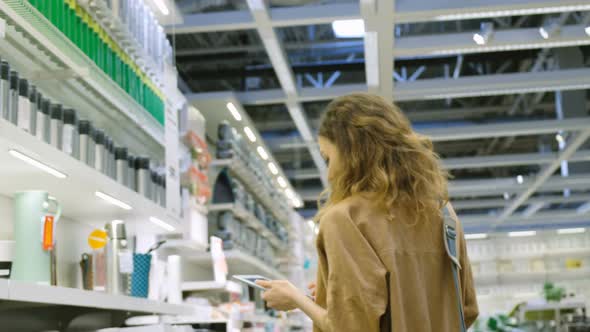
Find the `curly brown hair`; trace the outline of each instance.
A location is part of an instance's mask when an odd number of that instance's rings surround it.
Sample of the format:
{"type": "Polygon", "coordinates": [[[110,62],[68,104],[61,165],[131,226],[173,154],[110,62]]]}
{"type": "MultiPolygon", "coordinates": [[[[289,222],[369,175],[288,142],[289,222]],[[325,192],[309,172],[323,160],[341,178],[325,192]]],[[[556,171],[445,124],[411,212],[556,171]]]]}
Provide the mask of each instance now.
{"type": "MultiPolygon", "coordinates": [[[[338,148],[343,163],[341,171],[332,179],[329,195],[324,204],[319,203],[320,211],[317,216],[318,220],[327,208],[355,194],[369,194],[378,207],[391,211],[398,206],[413,212],[416,217],[415,221],[440,213],[440,209],[448,200],[448,173],[441,168],[439,156],[433,151],[433,145],[430,139],[413,131],[409,121],[399,108],[378,96],[366,93],[355,93],[337,98],[328,105],[322,119],[319,131],[319,136],[326,138],[338,148]]],[[[328,190],[321,196],[326,198],[328,190]]]]}

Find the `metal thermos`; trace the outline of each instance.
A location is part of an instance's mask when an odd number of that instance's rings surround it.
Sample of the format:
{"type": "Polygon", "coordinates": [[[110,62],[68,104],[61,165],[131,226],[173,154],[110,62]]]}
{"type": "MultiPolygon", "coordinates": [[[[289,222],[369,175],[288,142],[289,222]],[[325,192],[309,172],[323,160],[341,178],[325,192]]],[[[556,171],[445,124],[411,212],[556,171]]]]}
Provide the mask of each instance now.
{"type": "Polygon", "coordinates": [[[94,167],[99,171],[106,174],[106,157],[105,140],[105,136],[103,130],[96,130],[95,135],[95,153],[94,155],[95,163],[94,167]]]}
{"type": "Polygon", "coordinates": [[[136,160],[136,180],[137,192],[146,197],[149,198],[149,183],[151,182],[149,165],[150,161],[148,157],[138,157],[136,160]]]}
{"type": "Polygon", "coordinates": [[[85,120],[81,120],[78,124],[79,139],[80,153],[80,161],[84,162],[89,166],[94,167],[94,154],[95,150],[94,141],[94,129],[90,121],[85,120]]]}
{"type": "Polygon", "coordinates": [[[10,66],[6,61],[2,61],[0,65],[0,115],[4,120],[9,120],[10,110],[9,106],[10,94],[10,66]]]}
{"type": "Polygon", "coordinates": [[[18,103],[17,122],[17,126],[22,129],[28,132],[32,132],[31,127],[31,106],[29,94],[29,84],[27,80],[22,77],[19,81],[19,92],[18,103]]]}
{"type": "Polygon", "coordinates": [[[50,144],[57,148],[57,149],[61,149],[62,145],[63,116],[63,109],[61,104],[55,104],[51,106],[50,134],[50,144]]]}
{"type": "Polygon", "coordinates": [[[167,196],[166,189],[166,174],[165,172],[162,176],[162,194],[163,192],[161,199],[162,197],[162,206],[165,207],[166,207],[167,203],[166,194],[167,196]]]}
{"type": "Polygon", "coordinates": [[[108,136],[105,135],[105,149],[106,173],[109,177],[114,178],[114,161],[113,163],[114,158],[113,143],[112,139],[108,136]]]}
{"type": "Polygon", "coordinates": [[[159,204],[159,200],[158,202],[159,197],[159,193],[157,189],[158,187],[157,180],[158,182],[158,175],[155,170],[150,170],[150,181],[151,179],[149,186],[149,198],[156,203],[159,204]]]}
{"type": "Polygon", "coordinates": [[[9,113],[9,121],[15,125],[17,125],[18,104],[19,96],[19,77],[17,71],[10,71],[10,89],[9,108],[10,112],[9,113]]]}
{"type": "Polygon", "coordinates": [[[136,181],[136,170],[135,166],[136,162],[136,158],[132,155],[128,155],[127,162],[128,160],[128,178],[127,176],[128,182],[128,187],[133,190],[137,192],[136,181]]]}
{"type": "Polygon", "coordinates": [[[38,99],[40,94],[34,85],[29,86],[29,91],[30,113],[30,133],[33,135],[37,134],[36,133],[36,119],[38,110],[38,106],[39,102],[38,99]]]}
{"type": "Polygon", "coordinates": [[[116,171],[116,181],[125,186],[128,186],[128,159],[127,161],[128,153],[127,148],[122,147],[118,147],[115,149],[116,171]]]}
{"type": "Polygon", "coordinates": [[[132,259],[128,255],[132,254],[129,252],[124,221],[114,220],[106,224],[105,228],[108,236],[107,244],[105,248],[106,264],[106,272],[107,276],[106,281],[106,289],[108,293],[116,295],[128,295],[130,273],[129,268],[132,268],[132,259]],[[131,267],[129,267],[129,260],[131,260],[131,267]]]}
{"type": "Polygon", "coordinates": [[[68,154],[77,159],[79,159],[79,146],[78,123],[78,119],[76,111],[72,109],[68,108],[63,110],[63,118],[62,141],[62,151],[68,154]]]}
{"type": "Polygon", "coordinates": [[[50,104],[49,100],[43,98],[40,103],[41,106],[39,108],[36,115],[36,131],[35,136],[46,143],[50,143],[50,104]]]}

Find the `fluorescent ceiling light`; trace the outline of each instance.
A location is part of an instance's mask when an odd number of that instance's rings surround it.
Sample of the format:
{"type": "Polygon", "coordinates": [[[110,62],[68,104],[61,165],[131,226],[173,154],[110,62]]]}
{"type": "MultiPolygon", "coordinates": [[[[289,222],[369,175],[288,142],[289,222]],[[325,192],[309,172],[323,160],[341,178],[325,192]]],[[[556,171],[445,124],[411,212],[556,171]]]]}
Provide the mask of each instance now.
{"type": "Polygon", "coordinates": [[[472,234],[465,234],[465,239],[468,240],[484,239],[488,238],[488,235],[484,233],[476,233],[472,234]]]}
{"type": "Polygon", "coordinates": [[[366,68],[366,79],[368,87],[379,87],[379,64],[378,56],[379,51],[377,31],[370,31],[366,33],[364,39],[364,44],[366,68]]]}
{"type": "Polygon", "coordinates": [[[251,142],[256,142],[257,139],[255,135],[251,129],[247,126],[243,128],[246,135],[251,142]]]}
{"type": "Polygon", "coordinates": [[[47,165],[28,156],[18,151],[10,149],[9,154],[16,158],[29,164],[37,168],[58,178],[63,179],[67,177],[67,175],[47,165]]]}
{"type": "Polygon", "coordinates": [[[560,143],[564,143],[565,141],[565,140],[562,134],[556,134],[556,136],[555,137],[557,142],[560,143]]]}
{"type": "Polygon", "coordinates": [[[565,5],[563,6],[549,6],[533,8],[490,11],[481,11],[466,13],[452,14],[448,14],[435,16],[435,20],[439,21],[456,20],[461,20],[494,17],[517,16],[531,15],[566,12],[577,11],[583,11],[590,10],[590,5],[565,5]]]}
{"type": "Polygon", "coordinates": [[[558,228],[557,233],[561,235],[568,234],[578,234],[583,233],[585,232],[585,228],[569,228],[565,229],[559,229],[558,228]]]}
{"type": "Polygon", "coordinates": [[[590,201],[585,203],[584,204],[577,208],[576,212],[579,214],[585,214],[589,212],[590,212],[590,201]]]}
{"type": "Polygon", "coordinates": [[[269,157],[267,153],[263,147],[262,146],[258,146],[257,149],[257,151],[260,156],[263,160],[268,160],[269,157]]]}
{"type": "Polygon", "coordinates": [[[556,35],[560,33],[561,27],[557,19],[555,18],[551,18],[546,21],[539,29],[540,36],[544,39],[548,39],[555,36],[556,35]]]}
{"type": "Polygon", "coordinates": [[[292,200],[293,205],[295,208],[299,208],[303,207],[303,202],[297,197],[292,200]]]}
{"type": "Polygon", "coordinates": [[[273,163],[272,162],[268,164],[268,167],[271,172],[273,175],[277,175],[279,172],[277,166],[273,163]]]}
{"type": "Polygon", "coordinates": [[[492,23],[488,22],[483,22],[485,23],[481,23],[480,31],[479,32],[474,34],[473,37],[474,42],[479,45],[483,45],[487,44],[492,37],[494,32],[494,27],[492,23]]]}
{"type": "Polygon", "coordinates": [[[277,181],[282,188],[286,188],[287,187],[287,183],[283,177],[281,176],[280,175],[277,179],[277,181]]]}
{"type": "Polygon", "coordinates": [[[292,189],[288,188],[290,189],[286,189],[285,192],[286,196],[290,199],[291,199],[291,200],[295,198],[295,195],[292,189]]]}
{"type": "Polygon", "coordinates": [[[516,180],[518,184],[522,184],[524,183],[524,179],[522,175],[518,175],[516,178],[516,180]]]}
{"type": "Polygon", "coordinates": [[[589,26],[585,28],[585,32],[589,37],[590,35],[590,26],[589,26]]]}
{"type": "Polygon", "coordinates": [[[506,192],[503,194],[503,198],[506,200],[510,200],[511,196],[510,193],[506,192]]]}
{"type": "Polygon", "coordinates": [[[365,32],[364,19],[351,19],[349,20],[337,20],[332,23],[332,27],[334,34],[337,38],[360,38],[364,36],[365,32]]]}
{"type": "Polygon", "coordinates": [[[228,102],[226,105],[227,108],[235,119],[238,121],[242,121],[242,117],[240,113],[232,102],[228,102]]]}
{"type": "Polygon", "coordinates": [[[308,226],[312,229],[314,229],[316,226],[315,222],[312,220],[308,220],[307,222],[308,226]]]}
{"type": "Polygon", "coordinates": [[[169,15],[169,10],[164,2],[164,0],[153,0],[153,1],[158,8],[162,13],[164,15],[169,15]]]}
{"type": "Polygon", "coordinates": [[[519,231],[515,232],[509,232],[508,235],[510,237],[525,237],[534,236],[536,235],[536,231],[519,231]]]}
{"type": "Polygon", "coordinates": [[[170,232],[175,230],[175,227],[159,219],[154,217],[150,217],[149,220],[156,225],[170,232]]]}
{"type": "Polygon", "coordinates": [[[119,207],[125,210],[131,210],[132,208],[131,206],[123,202],[122,201],[102,192],[96,190],[95,195],[98,197],[111,204],[119,207]]]}

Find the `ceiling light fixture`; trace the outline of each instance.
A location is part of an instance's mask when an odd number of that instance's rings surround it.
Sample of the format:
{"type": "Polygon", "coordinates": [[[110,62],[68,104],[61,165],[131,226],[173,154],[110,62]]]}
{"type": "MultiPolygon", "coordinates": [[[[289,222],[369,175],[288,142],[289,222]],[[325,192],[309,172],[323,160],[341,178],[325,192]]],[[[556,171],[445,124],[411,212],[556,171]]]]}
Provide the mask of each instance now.
{"type": "Polygon", "coordinates": [[[589,37],[590,35],[590,26],[589,26],[585,28],[585,32],[589,37]]]}
{"type": "Polygon", "coordinates": [[[170,232],[174,231],[176,228],[169,224],[155,217],[150,217],[149,220],[156,225],[170,232]]]}
{"type": "Polygon", "coordinates": [[[274,163],[270,162],[268,165],[269,170],[270,170],[273,175],[277,175],[279,172],[277,167],[274,163]]]}
{"type": "Polygon", "coordinates": [[[168,8],[164,2],[164,0],[153,0],[153,1],[158,8],[162,13],[164,16],[169,15],[169,13],[170,13],[168,8]]]}
{"type": "Polygon", "coordinates": [[[251,142],[256,142],[257,139],[256,136],[251,129],[247,126],[243,128],[246,135],[251,142]]]}
{"type": "Polygon", "coordinates": [[[503,194],[504,201],[505,200],[510,200],[511,196],[510,193],[506,192],[503,194]]]}
{"type": "Polygon", "coordinates": [[[494,27],[492,23],[490,22],[483,22],[485,23],[481,23],[480,31],[474,34],[473,37],[474,42],[479,45],[485,45],[490,41],[493,36],[494,31],[494,27]]]}
{"type": "Polygon", "coordinates": [[[294,198],[292,201],[293,205],[295,208],[299,208],[303,207],[303,202],[298,198],[294,198]]]}
{"type": "Polygon", "coordinates": [[[524,177],[522,175],[518,175],[516,178],[517,183],[519,184],[523,184],[524,182],[524,177]]]}
{"type": "Polygon", "coordinates": [[[476,233],[472,234],[465,234],[465,239],[468,240],[486,239],[488,238],[488,234],[484,233],[476,233]]]}
{"type": "Polygon", "coordinates": [[[285,193],[287,197],[291,200],[293,200],[295,197],[295,195],[292,189],[289,188],[285,190],[285,193]]]}
{"type": "Polygon", "coordinates": [[[308,220],[307,222],[307,226],[308,225],[310,229],[314,229],[316,227],[316,223],[312,220],[308,220]]]}
{"type": "Polygon", "coordinates": [[[95,194],[98,197],[111,204],[119,207],[125,210],[132,210],[131,206],[114,197],[99,191],[96,191],[95,194]]]}
{"type": "Polygon", "coordinates": [[[544,24],[539,28],[539,32],[541,36],[543,39],[547,39],[551,38],[560,33],[561,27],[558,21],[559,20],[555,18],[551,18],[547,20],[546,20],[544,24]]]}
{"type": "Polygon", "coordinates": [[[332,22],[332,27],[334,34],[338,38],[362,38],[365,33],[364,19],[351,19],[349,20],[337,20],[332,22]]]}
{"type": "Polygon", "coordinates": [[[262,146],[258,146],[257,149],[257,151],[260,156],[263,160],[268,160],[269,157],[267,153],[263,147],[262,146]]]}
{"type": "Polygon", "coordinates": [[[566,141],[565,140],[562,134],[558,133],[555,137],[557,142],[561,144],[562,144],[566,141]]]}
{"type": "Polygon", "coordinates": [[[226,105],[227,108],[235,119],[237,121],[241,121],[242,119],[242,117],[240,113],[232,102],[228,102],[226,105]]]}
{"type": "Polygon", "coordinates": [[[287,183],[285,179],[281,176],[280,175],[277,179],[277,181],[282,188],[286,188],[287,187],[287,183]]]}
{"type": "Polygon", "coordinates": [[[510,237],[527,237],[534,236],[536,235],[536,231],[518,231],[514,232],[509,232],[508,235],[510,237]]]}
{"type": "Polygon", "coordinates": [[[568,228],[564,229],[558,229],[557,232],[559,235],[576,234],[584,233],[585,232],[585,228],[568,228]]]}
{"type": "Polygon", "coordinates": [[[585,11],[590,10],[590,5],[566,5],[562,6],[547,6],[534,8],[488,11],[481,11],[464,13],[439,15],[433,18],[437,21],[458,20],[462,20],[482,18],[496,17],[517,16],[532,15],[567,12],[578,11],[585,11]]]}
{"type": "Polygon", "coordinates": [[[67,175],[43,163],[24,154],[16,150],[12,149],[8,151],[10,155],[33,166],[37,168],[58,178],[63,179],[67,177],[67,175]]]}

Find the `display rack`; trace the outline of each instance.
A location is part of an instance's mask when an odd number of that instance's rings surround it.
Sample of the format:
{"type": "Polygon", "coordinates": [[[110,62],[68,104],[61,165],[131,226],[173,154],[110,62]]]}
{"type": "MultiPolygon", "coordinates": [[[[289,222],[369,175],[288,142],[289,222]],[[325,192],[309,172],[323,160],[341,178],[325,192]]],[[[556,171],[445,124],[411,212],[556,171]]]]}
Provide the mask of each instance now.
{"type": "Polygon", "coordinates": [[[64,216],[75,221],[102,227],[107,220],[121,219],[127,222],[130,229],[139,228],[142,232],[163,233],[163,229],[149,221],[150,217],[154,217],[175,227],[175,232],[181,232],[180,222],[178,218],[172,215],[164,208],[134,191],[120,184],[104,174],[22,130],[11,123],[0,118],[0,175],[3,179],[0,189],[0,195],[11,196],[16,192],[33,189],[46,190],[59,201],[63,208],[64,216]],[[43,163],[67,175],[65,179],[55,177],[10,155],[9,150],[15,150],[43,163]],[[126,210],[114,205],[110,204],[96,196],[96,192],[102,192],[130,206],[132,210],[126,210]]]}
{"type": "Polygon", "coordinates": [[[109,135],[116,141],[126,142],[132,151],[160,158],[164,157],[164,128],[156,119],[113,81],[41,14],[25,1],[20,0],[0,1],[0,18],[6,20],[7,24],[5,38],[0,40],[0,53],[4,59],[24,77],[29,78],[44,94],[78,110],[83,117],[92,121],[96,126],[110,129],[109,135]],[[60,84],[54,84],[57,79],[60,84]]]}
{"type": "MultiPolygon", "coordinates": [[[[270,266],[266,263],[252,255],[243,252],[238,250],[227,250],[225,253],[226,260],[228,264],[230,275],[237,274],[260,274],[272,279],[286,280],[288,278],[276,269],[270,266]]],[[[210,267],[212,263],[211,253],[196,253],[193,255],[185,257],[188,261],[202,266],[210,267]]]]}
{"type": "Polygon", "coordinates": [[[216,159],[211,162],[210,167],[222,168],[226,168],[243,183],[256,198],[285,226],[289,227],[289,219],[287,213],[279,208],[280,205],[275,202],[267,190],[243,161],[235,157],[230,159],[216,159]]]}
{"type": "Polygon", "coordinates": [[[490,273],[475,275],[474,277],[476,285],[481,286],[504,284],[527,283],[538,282],[555,281],[584,280],[590,278],[590,269],[576,269],[578,270],[556,271],[524,272],[506,272],[490,273]]]}
{"type": "Polygon", "coordinates": [[[252,228],[258,232],[264,237],[269,240],[272,245],[277,249],[281,251],[286,249],[287,245],[284,243],[274,234],[255,216],[247,210],[237,204],[233,203],[224,203],[220,204],[214,204],[210,205],[208,210],[211,212],[216,212],[231,211],[235,217],[236,217],[246,224],[248,226],[252,228]]]}
{"type": "Polygon", "coordinates": [[[243,291],[242,285],[229,280],[223,283],[214,281],[211,281],[183,282],[181,287],[183,292],[227,292],[241,295],[243,291]]]}
{"type": "Polygon", "coordinates": [[[540,259],[562,257],[586,257],[590,256],[590,249],[582,248],[577,249],[564,249],[544,250],[539,252],[529,253],[515,253],[508,255],[501,255],[485,257],[479,256],[475,256],[469,260],[472,264],[479,263],[498,261],[514,260],[535,259],[540,259]]]}
{"type": "Polygon", "coordinates": [[[195,309],[192,305],[182,304],[171,304],[158,302],[146,299],[123,296],[112,295],[104,293],[70,288],[51,286],[44,286],[31,283],[9,280],[0,280],[0,299],[4,301],[23,302],[29,303],[91,308],[113,311],[120,311],[140,313],[146,313],[170,315],[190,315],[194,313],[195,309]]]}

